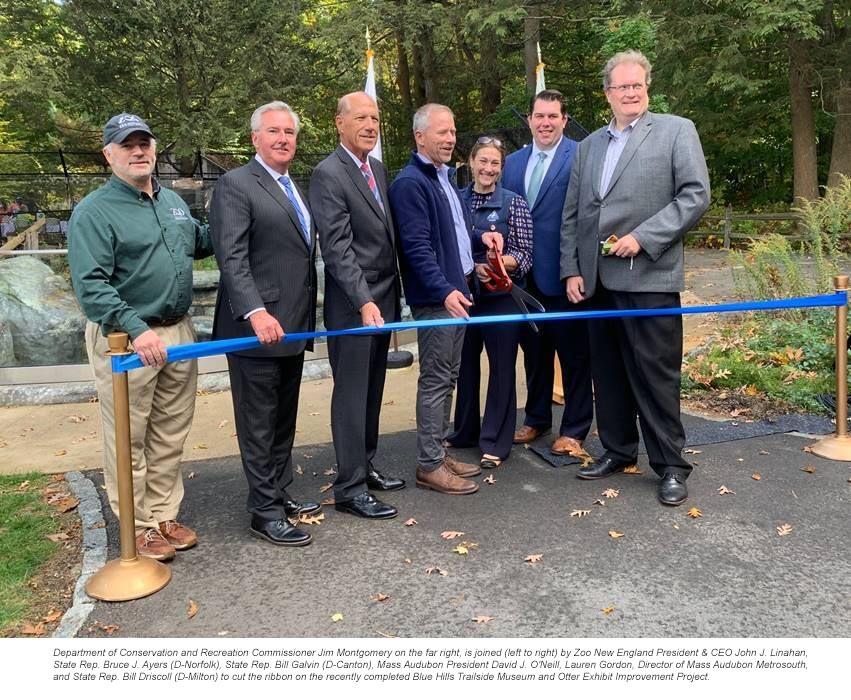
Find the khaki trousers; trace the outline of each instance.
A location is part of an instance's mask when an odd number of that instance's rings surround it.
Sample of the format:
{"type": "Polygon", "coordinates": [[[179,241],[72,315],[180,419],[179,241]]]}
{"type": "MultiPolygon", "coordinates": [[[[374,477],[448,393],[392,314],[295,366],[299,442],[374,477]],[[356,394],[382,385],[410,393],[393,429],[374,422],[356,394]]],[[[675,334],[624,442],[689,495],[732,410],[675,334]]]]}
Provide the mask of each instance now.
{"type": "MultiPolygon", "coordinates": [[[[176,519],[184,493],[181,469],[183,446],[192,423],[197,385],[197,360],[169,364],[157,368],[146,367],[128,371],[132,468],[136,532],[157,527],[160,522],[176,519]]],[[[104,448],[104,478],[111,509],[118,516],[118,498],[111,360],[106,353],[109,344],[96,323],[88,322],[86,328],[86,345],[95,380],[101,408],[104,448]]],[[[195,342],[194,330],[189,315],[173,326],[156,326],[152,328],[167,346],[195,342]]]]}

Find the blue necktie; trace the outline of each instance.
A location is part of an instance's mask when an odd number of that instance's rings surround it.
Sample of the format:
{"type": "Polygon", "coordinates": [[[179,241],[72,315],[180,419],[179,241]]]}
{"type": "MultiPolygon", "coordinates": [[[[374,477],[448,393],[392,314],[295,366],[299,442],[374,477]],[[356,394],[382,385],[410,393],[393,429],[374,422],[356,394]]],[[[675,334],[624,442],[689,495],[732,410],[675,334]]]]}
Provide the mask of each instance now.
{"type": "Polygon", "coordinates": [[[301,227],[303,235],[309,246],[310,244],[310,236],[304,214],[295,196],[290,178],[282,175],[277,179],[283,186],[287,196],[297,214],[301,227]]]}
{"type": "Polygon", "coordinates": [[[527,201],[530,209],[533,207],[539,193],[544,174],[544,164],[548,154],[539,151],[538,155],[539,161],[535,165],[530,178],[529,186],[527,192],[527,201]]]}

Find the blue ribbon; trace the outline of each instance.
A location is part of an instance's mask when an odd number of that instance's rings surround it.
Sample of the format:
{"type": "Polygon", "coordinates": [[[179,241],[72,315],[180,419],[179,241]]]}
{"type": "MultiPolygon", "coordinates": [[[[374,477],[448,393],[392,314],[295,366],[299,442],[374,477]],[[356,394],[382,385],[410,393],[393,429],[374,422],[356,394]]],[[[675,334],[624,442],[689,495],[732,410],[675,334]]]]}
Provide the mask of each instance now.
{"type": "MultiPolygon", "coordinates": [[[[404,330],[434,327],[468,325],[479,325],[503,323],[569,321],[574,320],[631,317],[666,316],[714,313],[723,313],[821,307],[840,307],[848,304],[847,291],[838,291],[829,295],[685,307],[649,309],[617,310],[604,310],[501,315],[438,319],[423,321],[408,321],[389,323],[381,327],[367,326],[341,330],[287,333],[281,342],[293,342],[348,335],[369,335],[404,330]]],[[[244,337],[172,346],[167,348],[169,363],[260,348],[261,344],[255,336],[244,337]]],[[[112,372],[123,372],[143,367],[137,354],[112,357],[112,372]]]]}

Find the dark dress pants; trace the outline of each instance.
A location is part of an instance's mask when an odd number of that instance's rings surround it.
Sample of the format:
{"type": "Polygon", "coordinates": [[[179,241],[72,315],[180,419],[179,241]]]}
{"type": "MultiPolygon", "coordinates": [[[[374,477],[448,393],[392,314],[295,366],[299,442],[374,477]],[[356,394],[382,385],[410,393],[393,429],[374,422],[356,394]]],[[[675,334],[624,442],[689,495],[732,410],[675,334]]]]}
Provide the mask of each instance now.
{"type": "Polygon", "coordinates": [[[389,333],[371,336],[350,336],[332,337],[328,339],[328,350],[334,381],[331,405],[331,421],[333,441],[336,453],[338,474],[334,486],[335,501],[348,501],[367,490],[366,481],[367,471],[377,451],[380,413],[385,382],[387,357],[390,339],[389,333]]]}
{"type": "Polygon", "coordinates": [[[249,512],[263,520],[285,519],[284,500],[288,498],[286,490],[292,481],[292,462],[291,453],[294,439],[304,356],[303,352],[296,355],[283,357],[257,358],[232,355],[227,355],[233,399],[236,429],[242,462],[249,488],[247,506],[249,512]]]}
{"type": "MultiPolygon", "coordinates": [[[[515,369],[520,323],[473,325],[466,327],[457,387],[454,429],[448,440],[457,447],[478,445],[481,452],[504,460],[510,456],[516,424],[516,374],[515,369]],[[488,386],[484,414],[480,413],[481,352],[483,347],[487,353],[489,366],[488,386]]],[[[484,295],[477,298],[473,308],[474,316],[513,314],[519,311],[515,302],[508,295],[490,296],[484,295]]]]}
{"type": "MultiPolygon", "coordinates": [[[[592,423],[594,406],[589,349],[588,322],[584,320],[538,323],[539,333],[535,333],[526,323],[520,330],[519,344],[523,350],[527,389],[524,425],[541,430],[552,429],[552,400],[554,376],[554,357],[558,355],[562,372],[562,383],[565,406],[558,435],[571,437],[581,441],[585,439],[592,423]]],[[[566,296],[548,296],[541,293],[530,279],[528,291],[540,301],[548,312],[579,311],[588,309],[585,303],[571,304],[566,296]]]]}
{"type": "MultiPolygon", "coordinates": [[[[598,319],[591,321],[591,341],[598,433],[606,454],[619,460],[634,460],[637,454],[639,437],[636,422],[638,417],[651,468],[661,476],[666,472],[678,473],[687,477],[693,468],[682,456],[685,437],[680,414],[680,401],[682,350],[682,316],[668,316],[598,319]]],[[[595,308],[623,310],[680,307],[679,293],[620,292],[604,289],[599,281],[593,299],[595,308]]]]}

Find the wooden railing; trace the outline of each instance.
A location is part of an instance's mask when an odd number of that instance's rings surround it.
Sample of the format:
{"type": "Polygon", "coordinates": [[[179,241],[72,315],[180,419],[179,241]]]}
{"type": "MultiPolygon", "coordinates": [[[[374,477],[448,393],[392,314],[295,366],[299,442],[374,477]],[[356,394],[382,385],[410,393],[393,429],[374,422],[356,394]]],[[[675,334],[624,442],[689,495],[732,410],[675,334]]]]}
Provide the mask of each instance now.
{"type": "MultiPolygon", "coordinates": [[[[733,240],[741,240],[755,238],[754,233],[742,233],[735,230],[734,225],[739,222],[794,222],[790,232],[782,234],[792,240],[799,240],[803,238],[799,229],[799,225],[802,219],[800,215],[795,212],[762,214],[743,213],[735,214],[731,206],[727,206],[724,215],[706,215],[702,217],[697,227],[686,234],[686,238],[707,238],[711,236],[718,237],[723,243],[724,249],[729,249],[733,240]],[[716,228],[706,228],[707,224],[723,222],[723,227],[720,231],[716,228]]],[[[847,235],[851,238],[851,232],[847,235]]]]}

